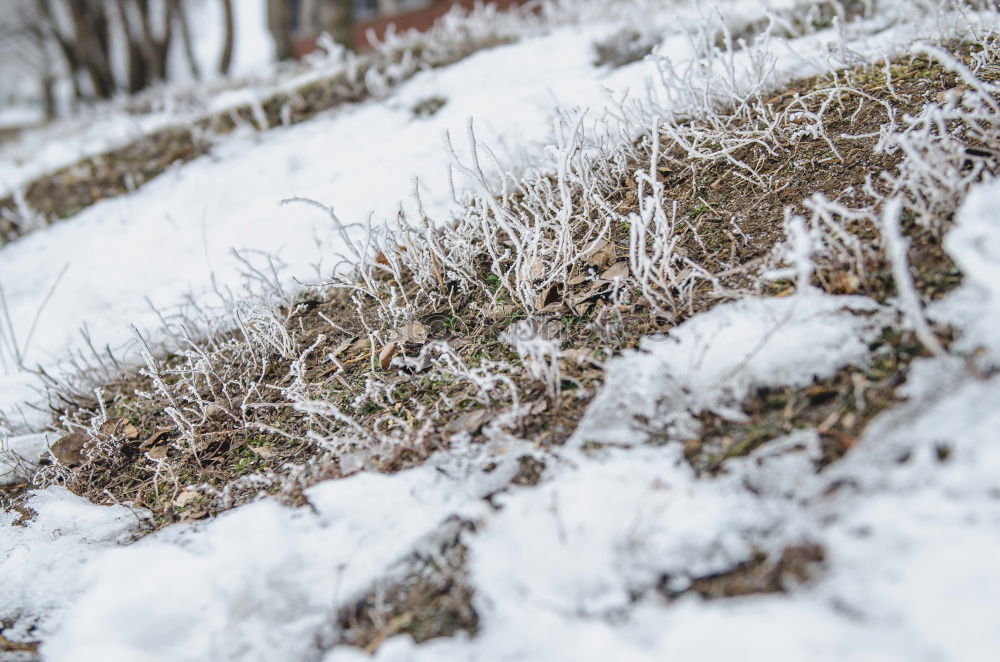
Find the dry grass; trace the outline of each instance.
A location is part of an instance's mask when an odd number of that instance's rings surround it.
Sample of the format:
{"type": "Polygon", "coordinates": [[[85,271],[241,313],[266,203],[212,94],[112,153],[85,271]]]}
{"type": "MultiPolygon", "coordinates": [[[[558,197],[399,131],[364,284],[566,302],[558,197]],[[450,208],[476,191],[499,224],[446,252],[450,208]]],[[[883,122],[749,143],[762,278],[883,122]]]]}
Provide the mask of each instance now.
{"type": "MultiPolygon", "coordinates": [[[[662,300],[651,303],[632,282],[636,234],[628,222],[641,213],[637,177],[653,149],[648,137],[632,145],[631,160],[612,166],[618,177],[602,185],[603,198],[595,205],[576,200],[578,208],[606,210],[604,230],[574,232],[578,252],[563,276],[526,303],[501,275],[510,267],[490,256],[489,237],[473,240],[467,269],[444,276],[439,257],[428,258],[431,275],[417,273],[405,260],[422,249],[418,241],[388,243],[354,275],[279,306],[272,317],[288,347],[268,347],[249,368],[246,329],[220,333],[209,342],[159,357],[146,371],[103,384],[99,400],[66,391],[58,412],[65,424],[86,435],[86,449],[39,474],[42,481],[57,481],[99,503],[120,502],[151,510],[154,528],[179,520],[201,518],[269,493],[302,504],[301,490],[318,481],[345,476],[362,469],[392,472],[419,464],[460,437],[476,441],[504,433],[531,440],[541,447],[560,444],[569,436],[603,378],[603,363],[650,333],[662,332],[722,301],[753,292],[782,296],[795,290],[791,280],[762,284],[759,274],[785,240],[785,212],[806,214],[815,193],[844,205],[865,205],[867,180],[898,165],[900,153],[876,153],[872,138],[857,140],[842,135],[876,134],[889,119],[881,102],[892,97],[896,112],[914,114],[956,83],[955,77],[923,57],[883,67],[860,69],[795,82],[765,99],[758,112],[777,127],[770,142],[756,141],[729,151],[722,143],[700,146],[698,159],[675,136],[690,136],[700,127],[688,120],[660,134],[655,177],[677,214],[674,254],[701,273],[683,291],[655,292],[662,300]],[[522,354],[504,337],[524,319],[555,345],[550,365],[545,357],[522,354]],[[797,130],[803,115],[820,113],[832,143],[797,130]],[[409,322],[388,311],[385,300],[409,301],[409,322]],[[742,176],[732,159],[753,165],[758,179],[742,176]],[[858,106],[861,93],[875,100],[858,106]]],[[[898,334],[872,351],[875,363],[884,351],[900,359],[880,378],[867,377],[865,406],[853,401],[861,369],[849,371],[802,393],[760,393],[744,404],[752,422],[736,426],[704,413],[705,436],[688,442],[689,457],[699,469],[716,471],[726,457],[747,452],[789,427],[824,424],[830,462],[843,454],[870,418],[894,401],[893,390],[904,380],[908,361],[920,351],[898,334]]],[[[860,256],[819,256],[812,283],[832,293],[865,294],[885,303],[895,295],[890,267],[877,243],[878,229],[872,221],[854,220],[846,228],[865,247],[860,256]]],[[[909,222],[910,256],[919,289],[928,297],[940,297],[960,281],[940,246],[940,232],[909,222]]],[[[524,193],[508,200],[512,210],[526,210],[524,193]]],[[[759,130],[730,121],[730,132],[759,130]]]]}

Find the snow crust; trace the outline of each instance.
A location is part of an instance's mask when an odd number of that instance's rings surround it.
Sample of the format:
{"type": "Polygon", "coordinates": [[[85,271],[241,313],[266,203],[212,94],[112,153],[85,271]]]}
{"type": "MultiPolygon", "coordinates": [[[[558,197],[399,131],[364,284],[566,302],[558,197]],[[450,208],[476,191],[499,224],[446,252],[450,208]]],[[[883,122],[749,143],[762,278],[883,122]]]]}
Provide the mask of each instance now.
{"type": "Polygon", "coordinates": [[[667,336],[643,338],[638,352],[630,353],[608,366],[608,380],[574,434],[571,443],[598,442],[616,444],[631,444],[637,436],[633,425],[637,415],[656,420],[671,436],[682,439],[696,436],[699,429],[694,417],[705,408],[734,420],[743,420],[737,405],[755,388],[778,384],[794,387],[806,385],[814,378],[830,377],[840,367],[856,362],[867,353],[867,344],[889,320],[870,299],[806,294],[785,298],[745,299],[717,307],[682,324],[667,336]]]}

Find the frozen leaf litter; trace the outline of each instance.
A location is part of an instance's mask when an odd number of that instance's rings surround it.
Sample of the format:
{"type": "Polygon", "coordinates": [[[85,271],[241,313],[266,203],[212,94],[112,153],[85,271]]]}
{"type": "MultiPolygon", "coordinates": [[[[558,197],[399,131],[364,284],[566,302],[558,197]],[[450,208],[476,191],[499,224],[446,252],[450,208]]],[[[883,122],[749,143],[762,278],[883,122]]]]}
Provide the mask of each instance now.
{"type": "MultiPolygon", "coordinates": [[[[996,643],[988,608],[998,580],[986,560],[997,542],[996,451],[991,446],[995,338],[980,320],[992,317],[996,190],[983,157],[969,158],[968,145],[990,140],[994,13],[938,14],[937,21],[887,30],[894,2],[851,24],[848,13],[813,14],[808,31],[844,23],[904,62],[910,29],[940,42],[958,37],[976,45],[969,50],[892,67],[872,49],[871,79],[844,81],[922,97],[927,109],[865,138],[864,148],[904,151],[903,164],[863,192],[820,201],[781,220],[784,237],[752,273],[761,285],[749,290],[720,274],[741,265],[710,263],[697,250],[676,253],[654,228],[690,224],[698,241],[715,241],[713,212],[726,207],[707,191],[697,191],[690,208],[656,196],[659,179],[644,163],[622,159],[621,181],[634,176],[630,201],[587,174],[597,161],[577,160],[573,116],[564,122],[552,169],[529,186],[478,176],[476,162],[456,154],[481,189],[464,228],[486,219],[499,225],[441,238],[430,231],[390,236],[371,248],[369,270],[337,282],[368,329],[359,333],[334,316],[320,334],[310,335],[303,316],[258,315],[241,329],[264,380],[307,411],[308,437],[322,452],[345,458],[343,477],[324,481],[307,470],[291,505],[260,499],[206,520],[164,525],[133,504],[94,505],[53,486],[32,492],[3,518],[12,548],[0,563],[0,585],[19,587],[0,618],[11,641],[40,641],[46,659],[361,659],[372,650],[379,659],[710,659],[735,655],[773,659],[986,659],[996,643]],[[505,340],[576,286],[575,264],[604,239],[629,259],[607,283],[585,270],[600,288],[557,318],[564,333],[596,321],[606,345],[567,363],[558,335],[518,347],[505,340]],[[763,443],[727,455],[708,474],[685,455],[685,444],[712,420],[735,426],[758,422],[750,406],[781,388],[789,393],[763,443]],[[370,461],[386,443],[412,444],[422,427],[400,403],[422,403],[425,420],[463,416],[446,445],[383,473],[370,461]],[[899,198],[918,301],[891,285],[892,259],[879,240],[885,196],[899,198]],[[923,227],[940,233],[965,282],[939,287],[918,242],[923,227]],[[494,314],[495,345],[455,337],[471,305],[494,314]],[[610,314],[652,308],[657,316],[626,342],[609,339],[610,314]],[[836,424],[858,434],[844,458],[823,464],[823,431],[836,424]],[[906,376],[873,419],[858,416],[885,373],[906,376]],[[943,68],[962,80],[958,91],[911,88],[898,78],[927,66],[925,77],[944,81],[943,68]],[[580,422],[562,445],[545,443],[552,415],[582,407],[580,422]],[[398,333],[426,309],[427,342],[399,342],[398,333]],[[521,225],[515,209],[570,232],[560,239],[521,225]],[[823,384],[850,373],[850,401],[830,400],[823,384]],[[824,421],[803,426],[799,402],[824,405],[824,421]],[[922,323],[947,353],[924,349],[914,329],[922,323]],[[319,375],[342,377],[345,398],[331,397],[319,375]],[[434,605],[469,615],[449,626],[434,605]],[[93,535],[66,524],[66,515],[92,523],[93,535]],[[378,359],[390,342],[399,345],[386,370],[378,359]],[[406,568],[446,578],[420,584],[406,568]],[[592,206],[578,200],[577,190],[600,192],[592,206]],[[539,302],[524,279],[545,285],[539,302]],[[857,279],[832,282],[834,267],[857,279]],[[933,179],[948,166],[960,176],[933,179]],[[373,307],[368,292],[386,295],[373,307]]],[[[213,425],[248,415],[222,398],[245,393],[211,376],[236,342],[220,334],[192,371],[157,354],[153,370],[171,397],[182,435],[167,453],[179,454],[213,425]],[[231,417],[210,416],[209,391],[231,417]]],[[[103,401],[90,430],[109,453],[129,438],[107,422],[136,413],[129,399],[103,401]]],[[[803,107],[800,145],[823,140],[824,113],[861,114],[856,95],[850,104],[803,107]]],[[[834,29],[795,46],[855,60],[865,49],[834,29]]],[[[739,171],[748,164],[737,148],[693,145],[688,158],[721,157],[739,171]]],[[[189,485],[155,454],[158,490],[189,485]]],[[[694,50],[727,52],[724,33],[694,50]]],[[[733,91],[769,99],[775,91],[750,85],[733,91]]],[[[752,70],[761,51],[734,52],[752,70]]],[[[678,90],[696,90],[701,79],[689,72],[678,90]]],[[[307,298],[296,304],[329,313],[323,301],[307,298]]],[[[597,132],[595,144],[606,149],[615,132],[597,132]]],[[[776,154],[790,147],[761,138],[776,154]]]]}

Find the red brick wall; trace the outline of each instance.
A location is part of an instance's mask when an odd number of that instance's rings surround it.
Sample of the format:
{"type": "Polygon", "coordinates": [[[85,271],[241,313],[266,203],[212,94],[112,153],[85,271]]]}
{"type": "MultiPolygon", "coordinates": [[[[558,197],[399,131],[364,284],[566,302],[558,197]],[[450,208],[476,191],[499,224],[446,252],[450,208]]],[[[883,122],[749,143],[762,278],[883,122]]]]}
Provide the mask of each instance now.
{"type": "MultiPolygon", "coordinates": [[[[394,24],[398,33],[412,28],[423,32],[432,27],[435,21],[450,10],[453,5],[460,5],[470,10],[475,4],[475,0],[440,0],[425,8],[370,20],[358,23],[355,27],[354,34],[356,50],[361,51],[370,48],[366,33],[372,29],[378,38],[382,37],[390,24],[394,24]]],[[[485,4],[491,4],[503,9],[525,2],[525,0],[487,0],[485,4]]]]}

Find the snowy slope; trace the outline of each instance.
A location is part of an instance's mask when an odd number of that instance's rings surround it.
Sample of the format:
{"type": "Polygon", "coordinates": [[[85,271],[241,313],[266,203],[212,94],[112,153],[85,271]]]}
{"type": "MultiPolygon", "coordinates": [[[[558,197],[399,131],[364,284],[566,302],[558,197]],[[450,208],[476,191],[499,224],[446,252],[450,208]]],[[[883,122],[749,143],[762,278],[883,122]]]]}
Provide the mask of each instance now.
{"type": "MultiPolygon", "coordinates": [[[[35,617],[45,659],[59,661],[300,660],[333,631],[331,613],[361,595],[412,551],[430,548],[457,518],[477,523],[475,532],[464,533],[480,633],[415,644],[405,635],[392,638],[376,652],[378,660],[804,660],[989,660],[1000,647],[994,604],[1000,593],[1000,574],[989,560],[1000,547],[1000,407],[1000,346],[993,321],[1000,320],[1000,186],[984,183],[969,196],[945,245],[967,280],[931,313],[958,330],[957,348],[982,348],[976,373],[951,356],[918,360],[907,384],[908,401],[878,417],[846,459],[820,475],[810,469],[820,450],[816,433],[802,430],[732,463],[728,473],[711,479],[695,475],[677,446],[651,447],[632,421],[654,415],[677,430],[691,430],[691,413],[707,407],[723,411],[756,387],[803,385],[863,360],[868,342],[885,327],[902,323],[895,312],[862,297],[832,297],[807,290],[785,299],[748,299],[714,308],[611,362],[606,383],[568,445],[552,453],[542,485],[483,499],[511,481],[519,456],[535,452],[530,439],[458,446],[416,468],[393,475],[363,473],[314,486],[306,493],[313,508],[288,509],[265,499],[204,523],[175,525],[140,540],[138,517],[123,506],[96,506],[55,487],[36,492],[29,504],[39,515],[26,526],[12,526],[18,513],[0,513],[0,620],[20,613],[35,617]],[[669,603],[648,589],[666,575],[676,587],[768,552],[803,543],[822,544],[826,568],[817,581],[788,594],[706,602],[691,594],[669,603]],[[952,449],[948,464],[938,459],[942,443],[952,449]],[[595,453],[593,441],[612,445],[595,453]]],[[[443,222],[453,209],[442,134],[463,135],[468,118],[508,168],[528,167],[549,139],[553,114],[563,106],[587,106],[594,132],[624,92],[643,93],[656,68],[648,60],[613,70],[594,67],[591,43],[619,26],[584,12],[580,23],[419,75],[386,98],[331,112],[298,126],[233,136],[214,151],[119,199],[99,203],[79,215],[0,249],[0,274],[16,334],[24,340],[41,310],[26,358],[56,372],[86,324],[96,345],[128,343],[132,325],[154,328],[158,318],[145,301],[169,310],[188,296],[211,302],[212,284],[239,289],[243,276],[231,250],[277,255],[292,277],[308,280],[332,268],[344,244],[319,211],[304,205],[278,206],[284,197],[303,196],[332,204],[347,223],[386,219],[408,199],[416,175],[428,215],[443,222]],[[413,106],[433,96],[447,101],[432,117],[414,117],[413,106]]],[[[785,45],[776,67],[779,80],[833,66],[829,53],[844,45],[834,29],[785,45]]],[[[12,368],[0,378],[0,407],[20,432],[37,431],[46,421],[23,410],[37,381],[12,368]]],[[[874,20],[849,48],[863,55],[904,50],[915,31],[934,31],[933,22],[894,31],[874,20]]],[[[662,52],[682,63],[692,53],[682,23],[661,5],[662,52]]],[[[371,659],[358,650],[334,648],[324,661],[371,659]]],[[[746,20],[765,14],[764,6],[737,3],[746,20]]],[[[46,440],[35,434],[19,442],[37,447],[46,440]]],[[[695,3],[688,16],[709,10],[695,3]]]]}

